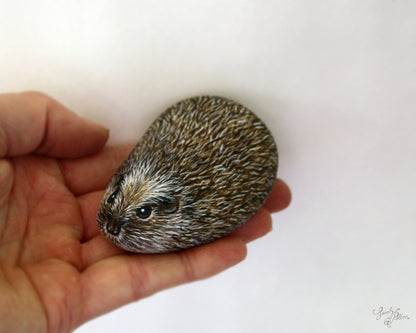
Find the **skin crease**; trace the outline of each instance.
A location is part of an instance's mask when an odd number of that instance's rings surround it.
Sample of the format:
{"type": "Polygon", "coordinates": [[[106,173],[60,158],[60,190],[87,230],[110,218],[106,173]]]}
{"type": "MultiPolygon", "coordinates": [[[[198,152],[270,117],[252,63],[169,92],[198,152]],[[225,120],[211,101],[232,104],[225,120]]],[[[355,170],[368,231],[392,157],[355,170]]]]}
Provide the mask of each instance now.
{"type": "Polygon", "coordinates": [[[212,276],[234,265],[246,257],[246,243],[263,236],[271,230],[271,213],[281,210],[288,206],[291,198],[290,190],[284,182],[278,179],[268,200],[252,219],[228,236],[206,245],[175,253],[151,255],[130,254],[116,247],[102,237],[96,225],[96,212],[104,190],[113,173],[126,157],[133,146],[110,147],[104,146],[109,135],[108,130],[76,115],[48,96],[33,91],[19,94],[0,94],[0,319],[0,332],[69,332],[91,319],[133,301],[146,297],[166,288],[212,276]]]}

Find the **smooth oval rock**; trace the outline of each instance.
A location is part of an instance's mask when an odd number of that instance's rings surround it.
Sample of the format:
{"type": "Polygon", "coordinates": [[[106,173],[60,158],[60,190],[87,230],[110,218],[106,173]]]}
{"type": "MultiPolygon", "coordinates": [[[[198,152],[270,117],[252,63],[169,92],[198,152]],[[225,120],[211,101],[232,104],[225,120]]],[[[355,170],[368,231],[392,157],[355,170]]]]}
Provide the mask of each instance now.
{"type": "Polygon", "coordinates": [[[103,235],[117,246],[129,251],[141,253],[160,253],[180,250],[211,242],[230,233],[251,218],[264,203],[271,191],[276,177],[278,162],[278,156],[276,144],[270,132],[262,121],[251,111],[238,103],[222,97],[203,96],[183,100],[170,107],[155,120],[114,175],[105,192],[97,214],[98,226],[103,235]]]}

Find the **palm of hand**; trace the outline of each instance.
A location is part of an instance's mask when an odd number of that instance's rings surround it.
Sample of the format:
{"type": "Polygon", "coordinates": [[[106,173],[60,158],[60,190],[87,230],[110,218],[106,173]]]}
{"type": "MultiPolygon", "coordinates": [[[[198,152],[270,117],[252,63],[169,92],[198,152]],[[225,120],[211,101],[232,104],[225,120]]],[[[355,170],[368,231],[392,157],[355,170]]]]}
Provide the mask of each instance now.
{"type": "Polygon", "coordinates": [[[13,123],[5,112],[0,113],[0,158],[0,198],[0,296],[0,330],[26,332],[69,332],[86,321],[134,300],[142,298],[160,290],[183,283],[211,276],[241,261],[246,253],[246,243],[267,233],[271,226],[270,212],[281,210],[289,204],[290,192],[284,183],[278,180],[268,202],[249,222],[229,236],[207,245],[175,253],[156,255],[130,254],[112,245],[101,236],[96,225],[96,211],[105,186],[118,165],[125,157],[132,147],[102,148],[108,136],[107,132],[82,120],[46,96],[32,93],[19,95],[0,95],[0,109],[11,100],[25,112],[34,105],[38,106],[37,112],[46,116],[44,134],[40,137],[30,131],[37,126],[30,123],[30,116],[27,124],[13,123]],[[5,133],[6,124],[15,131],[29,129],[25,134],[23,143],[17,132],[5,133]],[[2,133],[9,145],[2,154],[1,143],[2,133]],[[75,126],[58,126],[69,122],[75,126]]]}
{"type": "MultiPolygon", "coordinates": [[[[37,326],[39,330],[44,330],[47,325],[46,321],[61,317],[63,313],[72,314],[70,317],[74,318],[80,316],[72,312],[81,310],[69,306],[73,304],[81,304],[82,291],[80,273],[83,268],[81,245],[81,240],[83,233],[83,219],[77,199],[65,185],[57,160],[31,156],[17,158],[2,166],[9,171],[3,175],[3,192],[1,213],[1,259],[4,279],[9,283],[8,289],[15,292],[2,291],[1,294],[10,296],[8,303],[22,313],[32,313],[37,320],[28,324],[37,326]]],[[[60,324],[49,323],[51,328],[60,324]]]]}

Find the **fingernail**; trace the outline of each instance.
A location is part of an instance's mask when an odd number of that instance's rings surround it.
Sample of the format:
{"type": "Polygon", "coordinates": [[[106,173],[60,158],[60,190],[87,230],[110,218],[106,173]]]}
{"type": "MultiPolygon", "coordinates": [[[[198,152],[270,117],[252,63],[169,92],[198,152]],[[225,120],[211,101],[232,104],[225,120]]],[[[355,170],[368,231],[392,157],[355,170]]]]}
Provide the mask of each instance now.
{"type": "Polygon", "coordinates": [[[106,127],[92,120],[85,118],[84,118],[86,125],[90,127],[95,130],[109,133],[109,129],[106,127]]]}

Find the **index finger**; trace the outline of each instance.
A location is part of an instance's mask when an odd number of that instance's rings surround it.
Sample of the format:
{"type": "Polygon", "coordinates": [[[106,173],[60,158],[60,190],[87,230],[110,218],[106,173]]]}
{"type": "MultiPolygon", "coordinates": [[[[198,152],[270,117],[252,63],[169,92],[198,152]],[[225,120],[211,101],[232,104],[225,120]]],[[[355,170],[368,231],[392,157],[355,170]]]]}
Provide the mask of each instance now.
{"type": "Polygon", "coordinates": [[[0,94],[0,157],[10,157],[30,153],[35,153],[49,156],[67,158],[79,157],[98,151],[106,143],[108,136],[108,130],[97,124],[80,117],[66,108],[62,105],[48,96],[37,92],[26,92],[24,93],[0,94]]]}

